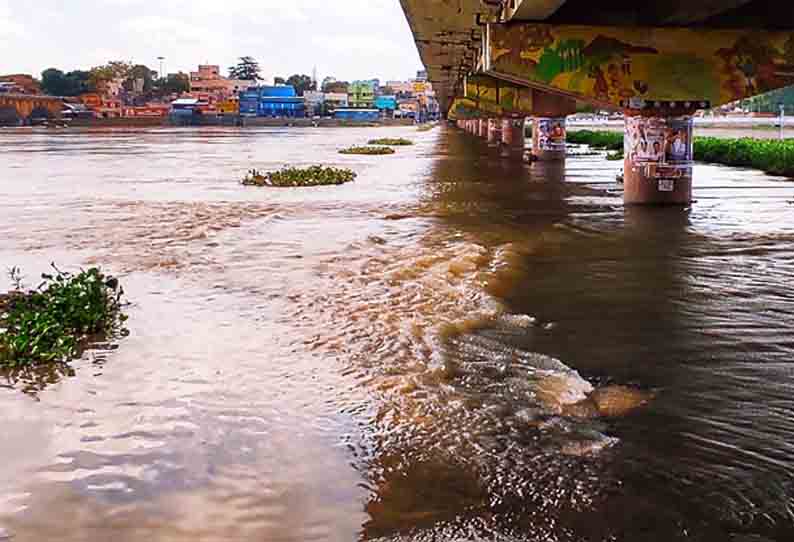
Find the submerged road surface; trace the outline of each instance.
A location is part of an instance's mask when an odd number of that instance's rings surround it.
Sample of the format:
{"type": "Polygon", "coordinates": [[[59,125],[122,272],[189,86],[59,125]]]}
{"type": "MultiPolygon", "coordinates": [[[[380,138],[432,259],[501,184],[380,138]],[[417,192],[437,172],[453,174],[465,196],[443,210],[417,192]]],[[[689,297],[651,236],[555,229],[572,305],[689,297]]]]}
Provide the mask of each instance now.
{"type": "MultiPolygon", "coordinates": [[[[576,541],[794,541],[794,183],[750,171],[698,165],[693,209],[624,209],[615,176],[621,166],[592,155],[571,156],[566,166],[509,164],[472,137],[451,129],[365,129],[6,130],[0,132],[0,265],[21,267],[32,287],[51,261],[67,269],[96,264],[120,276],[130,301],[129,336],[112,349],[90,351],[69,370],[0,380],[0,530],[17,542],[467,540],[576,541]],[[351,167],[360,177],[349,185],[308,189],[249,188],[238,185],[247,169],[318,164],[351,167]],[[337,149],[379,136],[406,137],[417,142],[389,157],[341,156],[337,149]]],[[[0,293],[11,287],[10,278],[1,276],[0,293]]]]}

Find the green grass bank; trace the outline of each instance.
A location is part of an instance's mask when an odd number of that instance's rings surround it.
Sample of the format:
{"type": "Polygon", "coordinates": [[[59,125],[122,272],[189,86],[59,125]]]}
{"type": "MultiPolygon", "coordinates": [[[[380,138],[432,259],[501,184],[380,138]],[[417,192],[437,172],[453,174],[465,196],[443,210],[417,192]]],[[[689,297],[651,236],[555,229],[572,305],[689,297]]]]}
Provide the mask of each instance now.
{"type": "MultiPolygon", "coordinates": [[[[698,161],[732,166],[758,169],[770,174],[794,178],[794,140],[762,140],[750,138],[733,138],[695,137],[694,146],[694,158],[698,161]]],[[[577,144],[586,144],[594,148],[621,152],[623,148],[623,134],[614,132],[583,130],[567,132],[567,142],[577,144]]]]}

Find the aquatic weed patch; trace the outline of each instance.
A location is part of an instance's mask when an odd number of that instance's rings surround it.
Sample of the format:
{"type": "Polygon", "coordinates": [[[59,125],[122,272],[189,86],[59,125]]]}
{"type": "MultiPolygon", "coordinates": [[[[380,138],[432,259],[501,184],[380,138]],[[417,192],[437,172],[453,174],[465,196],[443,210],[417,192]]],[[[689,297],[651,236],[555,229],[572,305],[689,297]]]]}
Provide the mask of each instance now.
{"type": "Polygon", "coordinates": [[[340,154],[353,155],[390,155],[395,153],[395,150],[389,147],[381,146],[353,146],[339,151],[340,154]]]}
{"type": "Polygon", "coordinates": [[[357,175],[351,169],[319,166],[311,166],[306,168],[286,167],[276,171],[262,173],[255,169],[250,170],[242,182],[244,186],[292,187],[300,187],[338,185],[354,181],[357,175]]]}
{"type": "Polygon", "coordinates": [[[60,271],[53,264],[54,274],[43,274],[41,286],[33,290],[26,291],[22,288],[18,269],[12,269],[11,275],[16,284],[14,291],[0,297],[0,368],[13,369],[72,360],[78,356],[92,338],[105,338],[123,335],[126,331],[122,327],[127,318],[122,311],[124,293],[117,279],[103,273],[96,267],[73,274],[60,271]]]}
{"type": "MultiPolygon", "coordinates": [[[[758,169],[770,174],[790,177],[794,177],[794,140],[768,140],[749,138],[723,138],[698,136],[694,138],[694,160],[737,167],[744,167],[758,169]]],[[[607,155],[608,159],[621,159],[620,154],[623,150],[623,134],[612,132],[581,130],[568,133],[567,138],[570,143],[586,144],[594,148],[618,151],[613,155],[607,155]]]]}
{"type": "Polygon", "coordinates": [[[568,132],[566,138],[568,143],[579,144],[585,144],[593,148],[614,151],[623,151],[624,147],[622,133],[602,131],[580,130],[568,132]]]}
{"type": "Polygon", "coordinates": [[[368,145],[383,146],[409,146],[415,144],[410,140],[402,138],[381,138],[379,139],[375,139],[368,141],[368,145]]]}
{"type": "Polygon", "coordinates": [[[694,143],[694,155],[696,160],[722,164],[730,166],[755,168],[776,175],[794,177],[794,140],[763,140],[750,138],[730,139],[724,139],[712,137],[696,137],[694,143]]]}

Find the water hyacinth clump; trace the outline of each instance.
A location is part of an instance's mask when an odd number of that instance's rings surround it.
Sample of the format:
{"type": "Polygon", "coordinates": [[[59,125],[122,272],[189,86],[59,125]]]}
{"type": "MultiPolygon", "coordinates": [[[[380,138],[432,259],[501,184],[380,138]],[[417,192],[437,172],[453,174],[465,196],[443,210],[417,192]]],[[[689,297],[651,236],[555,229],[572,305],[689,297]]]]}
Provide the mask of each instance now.
{"type": "Polygon", "coordinates": [[[413,142],[407,139],[401,138],[382,138],[378,139],[369,140],[368,145],[385,146],[408,146],[413,145],[413,142]]]}
{"type": "Polygon", "coordinates": [[[394,154],[395,150],[389,147],[379,146],[353,146],[339,151],[340,154],[353,155],[387,155],[394,154]]]}
{"type": "Polygon", "coordinates": [[[255,169],[250,170],[242,181],[242,185],[253,186],[286,187],[300,187],[338,185],[354,181],[357,175],[352,170],[343,168],[325,167],[317,165],[304,168],[290,167],[285,167],[277,171],[263,173],[255,169]]]}
{"type": "Polygon", "coordinates": [[[24,291],[17,267],[11,270],[11,277],[15,284],[14,290],[0,297],[0,368],[11,369],[72,360],[80,355],[82,349],[94,339],[98,340],[122,335],[127,332],[121,327],[126,318],[122,311],[122,297],[124,292],[116,278],[104,274],[96,267],[75,274],[60,271],[53,264],[54,274],[43,274],[41,286],[33,290],[24,291]]]}
{"type": "Polygon", "coordinates": [[[603,149],[613,151],[624,151],[623,133],[603,131],[578,130],[576,131],[569,131],[566,136],[567,142],[575,144],[585,144],[596,149],[603,149]]]}
{"type": "Polygon", "coordinates": [[[696,137],[694,143],[694,155],[697,160],[739,167],[748,167],[762,170],[770,174],[783,176],[794,177],[794,140],[766,140],[749,138],[731,139],[724,139],[712,137],[696,137]]]}

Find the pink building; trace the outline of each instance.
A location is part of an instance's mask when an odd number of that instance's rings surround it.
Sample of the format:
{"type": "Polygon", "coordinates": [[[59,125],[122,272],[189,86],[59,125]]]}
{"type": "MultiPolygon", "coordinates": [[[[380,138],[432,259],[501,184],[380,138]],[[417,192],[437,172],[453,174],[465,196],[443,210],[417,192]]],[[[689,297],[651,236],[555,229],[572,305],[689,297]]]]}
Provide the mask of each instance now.
{"type": "Polygon", "coordinates": [[[215,65],[199,65],[198,71],[190,73],[190,93],[213,95],[220,99],[227,99],[237,95],[238,92],[256,84],[254,81],[239,80],[229,79],[221,75],[219,66],[215,65]]]}

